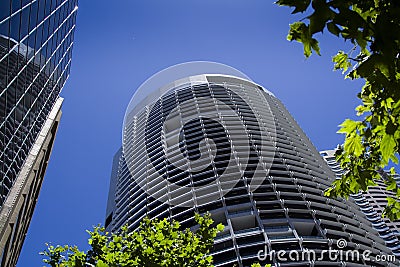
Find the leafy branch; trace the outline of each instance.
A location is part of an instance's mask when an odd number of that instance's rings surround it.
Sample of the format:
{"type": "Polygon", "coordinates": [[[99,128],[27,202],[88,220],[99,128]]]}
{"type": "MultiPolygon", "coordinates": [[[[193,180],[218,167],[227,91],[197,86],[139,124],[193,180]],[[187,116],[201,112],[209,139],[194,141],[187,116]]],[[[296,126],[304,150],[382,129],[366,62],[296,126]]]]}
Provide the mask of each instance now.
{"type": "MultiPolygon", "coordinates": [[[[358,79],[364,80],[364,84],[357,96],[361,100],[361,104],[355,109],[361,120],[353,120],[347,119],[340,125],[341,129],[337,132],[345,135],[345,142],[336,153],[336,157],[346,171],[340,180],[336,180],[331,187],[326,191],[326,195],[333,197],[347,197],[351,194],[367,190],[369,186],[375,185],[374,180],[383,179],[380,171],[388,166],[390,162],[397,164],[400,148],[400,32],[400,2],[395,0],[376,0],[372,1],[356,0],[278,0],[276,4],[294,8],[293,13],[307,13],[306,22],[300,21],[291,24],[287,40],[302,42],[304,49],[304,54],[307,58],[314,52],[320,55],[319,43],[315,35],[327,29],[328,33],[346,41],[350,41],[354,46],[350,52],[339,51],[333,58],[334,70],[342,70],[345,77],[353,80],[358,79]],[[356,57],[352,56],[354,52],[358,53],[356,57]]],[[[400,219],[400,191],[394,185],[392,176],[387,189],[395,192],[395,198],[388,198],[388,205],[384,214],[393,220],[400,219]]],[[[394,168],[390,172],[394,175],[394,168]]]]}
{"type": "Polygon", "coordinates": [[[164,266],[173,267],[212,267],[212,257],[209,252],[213,245],[214,239],[218,232],[222,231],[224,227],[221,223],[214,227],[209,213],[203,216],[196,214],[195,219],[198,224],[198,229],[193,232],[190,229],[180,230],[180,225],[177,221],[170,222],[166,219],[161,220],[145,218],[141,223],[137,231],[131,232],[127,226],[122,227],[121,232],[110,234],[106,232],[104,227],[96,226],[93,231],[87,231],[90,236],[88,242],[91,248],[85,252],[80,250],[75,246],[57,246],[47,245],[47,250],[40,253],[45,256],[44,262],[52,267],[86,267],[90,266],[97,267],[133,267],[137,266],[146,267],[160,267],[164,266]]]}

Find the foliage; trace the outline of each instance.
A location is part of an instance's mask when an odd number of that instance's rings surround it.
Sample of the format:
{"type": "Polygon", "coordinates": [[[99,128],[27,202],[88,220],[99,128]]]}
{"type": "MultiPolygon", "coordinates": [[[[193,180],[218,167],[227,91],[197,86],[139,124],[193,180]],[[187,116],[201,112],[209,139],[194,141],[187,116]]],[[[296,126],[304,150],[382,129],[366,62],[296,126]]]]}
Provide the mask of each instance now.
{"type": "MultiPolygon", "coordinates": [[[[253,267],[262,267],[259,263],[254,263],[250,266],[253,267]]],[[[264,267],[271,267],[271,264],[266,264],[264,267]]]]}
{"type": "Polygon", "coordinates": [[[86,252],[81,251],[75,246],[56,246],[48,245],[47,250],[40,254],[45,255],[44,262],[53,267],[85,267],[89,266],[102,267],[120,267],[127,266],[155,267],[159,266],[178,267],[194,266],[199,267],[207,267],[212,266],[212,256],[208,255],[209,250],[212,248],[214,239],[217,233],[223,230],[224,226],[220,224],[212,228],[213,221],[208,213],[202,217],[196,213],[195,219],[199,226],[197,230],[193,232],[188,229],[181,231],[179,222],[170,222],[165,219],[162,220],[145,218],[137,231],[130,232],[125,225],[119,234],[108,234],[103,227],[95,227],[93,231],[88,231],[90,236],[89,240],[90,250],[86,252]]]}
{"type": "MultiPolygon", "coordinates": [[[[320,55],[319,43],[314,35],[327,29],[329,33],[353,44],[353,48],[348,52],[340,51],[333,57],[334,69],[342,71],[346,78],[353,79],[361,79],[366,82],[358,95],[362,103],[356,109],[359,120],[346,119],[341,125],[340,133],[345,134],[345,143],[337,152],[336,157],[346,171],[341,180],[336,180],[331,187],[326,191],[326,195],[334,197],[347,197],[351,194],[367,190],[368,186],[374,185],[374,179],[382,179],[380,172],[392,162],[397,165],[400,147],[400,0],[329,0],[277,0],[277,5],[293,7],[293,13],[306,13],[305,19],[291,24],[287,40],[293,40],[303,43],[305,56],[309,57],[313,51],[320,55]]],[[[395,192],[397,197],[389,199],[385,214],[392,219],[400,219],[400,189],[390,175],[385,181],[388,185],[387,189],[395,192]]]]}

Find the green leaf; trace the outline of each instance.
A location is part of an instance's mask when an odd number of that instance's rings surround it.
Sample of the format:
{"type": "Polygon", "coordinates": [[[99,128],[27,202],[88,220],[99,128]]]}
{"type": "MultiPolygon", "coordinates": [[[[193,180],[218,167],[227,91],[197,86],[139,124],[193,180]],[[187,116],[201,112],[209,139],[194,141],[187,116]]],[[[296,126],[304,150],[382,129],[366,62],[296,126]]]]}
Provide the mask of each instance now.
{"type": "Polygon", "coordinates": [[[286,6],[293,7],[295,8],[292,14],[306,11],[311,2],[311,0],[280,0],[276,2],[275,3],[281,6],[286,6]]]}
{"type": "Polygon", "coordinates": [[[330,32],[335,35],[338,36],[339,36],[339,35],[341,31],[339,27],[333,22],[329,22],[328,24],[327,22],[327,27],[329,31],[330,32]]]}
{"type": "Polygon", "coordinates": [[[394,135],[397,129],[398,129],[396,125],[395,125],[390,119],[386,125],[386,133],[389,135],[394,135]]]}
{"type": "Polygon", "coordinates": [[[380,151],[382,155],[382,159],[385,164],[387,164],[389,160],[389,159],[395,152],[396,142],[393,135],[388,134],[384,134],[384,135],[380,144],[380,151]]]}
{"type": "Polygon", "coordinates": [[[390,74],[389,65],[387,61],[382,55],[374,54],[370,56],[369,55],[368,59],[361,63],[357,69],[358,73],[363,77],[369,77],[377,70],[379,70],[386,78],[390,78],[390,74]]]}
{"type": "Polygon", "coordinates": [[[313,7],[315,11],[308,18],[310,22],[310,33],[313,34],[318,32],[322,32],[325,27],[326,23],[334,17],[335,13],[330,9],[329,5],[326,1],[322,0],[316,0],[312,1],[312,7],[313,7]]]}
{"type": "MultiPolygon", "coordinates": [[[[320,50],[319,45],[317,40],[313,38],[311,38],[310,43],[312,49],[320,56],[321,54],[320,55],[320,50]]],[[[311,56],[311,53],[310,54],[311,56]]]]}
{"type": "Polygon", "coordinates": [[[350,189],[351,191],[356,193],[360,191],[360,187],[361,187],[359,182],[356,180],[352,180],[350,183],[350,189]]]}
{"type": "Polygon", "coordinates": [[[224,225],[220,224],[217,225],[217,230],[220,232],[222,232],[224,229],[225,228],[224,225]]]}
{"type": "Polygon", "coordinates": [[[360,116],[366,112],[367,112],[371,111],[370,107],[364,106],[365,105],[361,105],[357,106],[355,110],[357,111],[357,116],[360,116]]]}
{"type": "Polygon", "coordinates": [[[397,101],[393,106],[392,110],[392,114],[395,116],[400,116],[400,99],[398,100],[397,101]]]}
{"type": "Polygon", "coordinates": [[[335,64],[334,65],[334,70],[342,69],[343,70],[342,73],[345,73],[348,69],[348,68],[352,66],[352,65],[348,59],[348,55],[343,51],[339,51],[332,59],[332,60],[335,64]]]}
{"type": "Polygon", "coordinates": [[[338,126],[341,126],[341,129],[336,132],[338,133],[350,134],[352,133],[363,123],[359,121],[354,121],[350,119],[346,119],[343,123],[338,126]]]}
{"type": "Polygon", "coordinates": [[[318,41],[311,36],[309,26],[302,22],[296,22],[292,24],[291,23],[289,33],[287,37],[288,41],[292,41],[294,40],[303,43],[304,50],[304,54],[307,58],[308,57],[312,54],[312,49],[319,55],[320,55],[320,51],[318,43],[318,41]]]}
{"type": "Polygon", "coordinates": [[[361,141],[361,136],[357,134],[354,133],[347,136],[344,144],[344,148],[347,152],[356,156],[357,157],[358,157],[362,154],[363,150],[363,147],[361,141]]]}
{"type": "Polygon", "coordinates": [[[393,179],[392,179],[386,189],[391,191],[396,189],[397,188],[397,184],[395,180],[393,179]]]}
{"type": "Polygon", "coordinates": [[[99,260],[96,265],[96,267],[110,267],[108,265],[101,260],[99,260]]]}

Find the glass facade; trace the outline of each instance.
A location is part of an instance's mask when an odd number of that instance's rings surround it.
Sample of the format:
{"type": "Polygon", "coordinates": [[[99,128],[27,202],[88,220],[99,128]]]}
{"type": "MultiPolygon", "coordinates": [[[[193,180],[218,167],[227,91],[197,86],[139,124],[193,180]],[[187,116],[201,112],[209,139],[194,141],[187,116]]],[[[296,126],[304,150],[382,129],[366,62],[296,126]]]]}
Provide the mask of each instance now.
{"type": "Polygon", "coordinates": [[[4,201],[17,176],[22,165],[57,98],[69,74],[71,64],[72,48],[77,4],[77,0],[38,0],[34,1],[18,0],[11,1],[0,1],[0,148],[0,160],[1,164],[0,175],[0,206],[4,201]]]}
{"type": "Polygon", "coordinates": [[[0,7],[0,185],[0,256],[1,266],[15,266],[29,225],[50,155],[60,116],[60,111],[62,100],[59,95],[70,73],[71,62],[77,7],[77,0],[0,0],[0,7]]]}
{"type": "Polygon", "coordinates": [[[134,231],[145,216],[178,220],[183,228],[195,226],[194,214],[209,212],[216,223],[222,223],[226,228],[216,237],[213,250],[214,264],[219,267],[248,266],[255,262],[268,263],[278,266],[397,266],[391,263],[373,261],[377,255],[393,255],[355,203],[351,201],[330,199],[324,196],[324,190],[329,187],[335,176],[313,145],[280,101],[264,88],[246,79],[224,75],[211,75],[205,74],[176,81],[162,88],[161,93],[153,102],[137,109],[133,108],[126,118],[124,129],[123,152],[114,163],[113,171],[107,216],[106,226],[109,231],[116,231],[126,223],[134,231]],[[326,251],[342,249],[346,252],[357,250],[361,252],[370,251],[371,259],[349,258],[331,258],[326,251]],[[316,252],[313,259],[280,258],[272,252],[282,251],[287,254],[301,255],[310,250],[316,252]],[[271,254],[260,258],[260,251],[271,254]],[[345,242],[346,247],[340,247],[341,242],[345,242]]]}

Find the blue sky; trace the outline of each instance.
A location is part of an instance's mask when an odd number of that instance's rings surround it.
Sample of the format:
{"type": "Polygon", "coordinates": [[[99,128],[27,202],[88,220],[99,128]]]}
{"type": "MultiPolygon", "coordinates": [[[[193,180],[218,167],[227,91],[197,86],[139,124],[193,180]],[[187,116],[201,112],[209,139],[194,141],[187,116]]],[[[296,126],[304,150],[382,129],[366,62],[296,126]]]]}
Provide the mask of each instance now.
{"type": "Polygon", "coordinates": [[[333,148],[344,139],[336,133],[338,126],[346,117],[354,117],[354,109],[358,103],[356,96],[361,84],[343,79],[341,72],[332,72],[331,56],[340,48],[348,50],[349,46],[327,35],[321,37],[321,56],[312,56],[309,60],[304,58],[301,44],[286,42],[288,25],[300,16],[290,15],[290,9],[276,6],[273,1],[257,0],[175,0],[165,1],[155,0],[83,1],[79,5],[71,74],[62,94],[65,99],[62,118],[49,166],[17,267],[43,266],[42,257],[38,253],[45,249],[45,243],[77,245],[83,249],[87,248],[87,234],[85,230],[104,221],[112,157],[121,145],[121,130],[125,110],[136,88],[153,74],[169,66],[188,61],[199,60],[215,61],[229,65],[243,72],[255,81],[271,91],[281,100],[314,144],[319,150],[333,148]]]}

